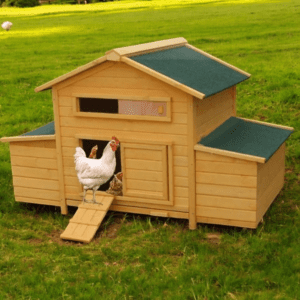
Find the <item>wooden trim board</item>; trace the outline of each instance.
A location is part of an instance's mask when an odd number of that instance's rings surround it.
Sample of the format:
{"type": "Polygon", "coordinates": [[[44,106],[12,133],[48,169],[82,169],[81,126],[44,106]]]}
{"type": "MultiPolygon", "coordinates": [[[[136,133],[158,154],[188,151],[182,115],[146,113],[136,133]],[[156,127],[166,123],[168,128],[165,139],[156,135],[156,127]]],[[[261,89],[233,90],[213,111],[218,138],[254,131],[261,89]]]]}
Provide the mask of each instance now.
{"type": "Polygon", "coordinates": [[[208,147],[201,145],[197,144],[194,146],[194,150],[199,151],[216,154],[240,159],[257,162],[260,163],[265,163],[266,161],[266,159],[262,157],[254,156],[240,153],[236,152],[229,151],[215,148],[208,147]]]}
{"type": "Polygon", "coordinates": [[[113,49],[107,52],[106,53],[108,59],[116,60],[116,59],[121,57],[122,56],[139,55],[145,53],[147,53],[153,51],[159,51],[173,47],[177,47],[182,46],[187,44],[187,40],[181,37],[180,38],[176,38],[158,41],[147,43],[136,45],[113,49]]]}
{"type": "Polygon", "coordinates": [[[6,137],[2,137],[0,140],[2,142],[17,142],[32,141],[36,141],[51,140],[55,140],[56,138],[56,136],[54,135],[38,135],[33,136],[22,136],[6,137]]]}
{"type": "Polygon", "coordinates": [[[65,192],[64,171],[63,159],[62,155],[61,134],[61,125],[59,112],[58,93],[56,88],[52,88],[52,94],[53,106],[55,122],[56,142],[56,153],[59,181],[60,200],[61,204],[61,213],[65,215],[68,213],[68,208],[66,203],[65,192]]]}
{"type": "Polygon", "coordinates": [[[36,88],[35,87],[35,92],[39,92],[50,88],[59,83],[84,71],[85,71],[102,63],[106,61],[107,60],[106,56],[103,56],[84,65],[79,67],[72,71],[56,78],[36,88]]]}

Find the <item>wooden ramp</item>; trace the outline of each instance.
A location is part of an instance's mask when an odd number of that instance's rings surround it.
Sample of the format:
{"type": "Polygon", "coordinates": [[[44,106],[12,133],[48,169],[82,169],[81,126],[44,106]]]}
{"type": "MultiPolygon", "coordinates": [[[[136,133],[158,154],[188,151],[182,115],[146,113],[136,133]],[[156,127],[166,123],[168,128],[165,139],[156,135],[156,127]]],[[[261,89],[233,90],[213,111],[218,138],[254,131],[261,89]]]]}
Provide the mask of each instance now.
{"type": "Polygon", "coordinates": [[[93,204],[82,202],[78,207],[78,209],[73,217],[70,221],[66,229],[60,236],[60,238],[68,240],[77,241],[88,243],[92,240],[94,236],[105,216],[115,196],[111,195],[100,196],[96,195],[96,201],[104,204],[102,205],[97,203],[93,204]]]}

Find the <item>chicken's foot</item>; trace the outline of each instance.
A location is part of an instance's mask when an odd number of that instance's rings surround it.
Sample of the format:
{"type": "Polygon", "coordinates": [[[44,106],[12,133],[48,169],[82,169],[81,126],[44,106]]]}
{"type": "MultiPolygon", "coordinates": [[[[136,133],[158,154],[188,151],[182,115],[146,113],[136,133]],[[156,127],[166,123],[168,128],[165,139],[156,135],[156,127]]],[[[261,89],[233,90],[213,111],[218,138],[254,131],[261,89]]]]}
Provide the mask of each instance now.
{"type": "Polygon", "coordinates": [[[93,197],[92,201],[94,204],[98,204],[103,205],[103,203],[99,202],[96,201],[95,194],[95,192],[97,191],[93,190],[93,197]]]}
{"type": "Polygon", "coordinates": [[[86,196],[86,189],[84,189],[83,202],[89,203],[93,203],[93,199],[92,201],[90,201],[85,198],[86,196]]]}

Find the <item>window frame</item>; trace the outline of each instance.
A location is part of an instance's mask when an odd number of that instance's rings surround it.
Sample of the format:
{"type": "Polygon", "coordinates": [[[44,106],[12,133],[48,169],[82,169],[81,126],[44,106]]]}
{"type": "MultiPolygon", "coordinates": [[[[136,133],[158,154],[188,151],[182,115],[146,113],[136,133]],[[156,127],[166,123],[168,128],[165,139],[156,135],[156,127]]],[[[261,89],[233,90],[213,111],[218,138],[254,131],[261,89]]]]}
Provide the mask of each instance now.
{"type": "Polygon", "coordinates": [[[115,119],[140,120],[158,121],[167,122],[171,122],[171,97],[139,97],[135,96],[113,95],[101,95],[99,94],[95,95],[87,94],[75,94],[73,101],[73,112],[74,116],[79,117],[105,118],[115,119]],[[80,107],[79,98],[93,98],[117,100],[143,101],[156,102],[165,102],[167,109],[166,116],[160,116],[162,117],[157,116],[143,115],[130,115],[115,113],[109,113],[87,112],[81,112],[80,107]]]}

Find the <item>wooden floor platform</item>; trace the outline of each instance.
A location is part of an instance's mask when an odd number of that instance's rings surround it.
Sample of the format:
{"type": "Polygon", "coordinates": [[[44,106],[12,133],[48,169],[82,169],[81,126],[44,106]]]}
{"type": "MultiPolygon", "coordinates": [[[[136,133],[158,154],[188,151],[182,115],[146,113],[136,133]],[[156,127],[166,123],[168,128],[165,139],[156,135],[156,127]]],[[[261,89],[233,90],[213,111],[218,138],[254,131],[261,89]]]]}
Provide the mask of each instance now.
{"type": "Polygon", "coordinates": [[[63,239],[88,243],[92,240],[95,234],[104,218],[112,203],[114,196],[110,195],[104,196],[96,196],[96,201],[104,204],[103,205],[95,203],[90,204],[85,202],[81,203],[78,207],[78,209],[72,219],[71,218],[69,224],[60,237],[63,239]]]}

